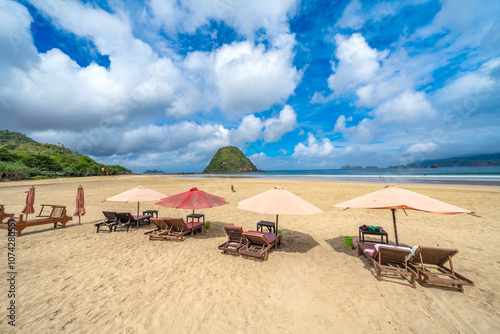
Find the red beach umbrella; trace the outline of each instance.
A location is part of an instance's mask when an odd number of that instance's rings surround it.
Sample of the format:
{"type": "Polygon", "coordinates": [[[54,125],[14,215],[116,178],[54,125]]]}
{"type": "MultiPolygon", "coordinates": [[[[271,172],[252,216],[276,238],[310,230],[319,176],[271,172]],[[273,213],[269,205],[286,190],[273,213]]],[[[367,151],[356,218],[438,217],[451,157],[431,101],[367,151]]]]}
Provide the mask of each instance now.
{"type": "Polygon", "coordinates": [[[28,214],[30,214],[34,213],[35,210],[34,209],[35,191],[35,187],[33,186],[31,186],[28,191],[25,204],[26,204],[24,208],[21,212],[25,214],[26,214],[26,220],[28,220],[28,214]]]}
{"type": "Polygon", "coordinates": [[[79,224],[81,224],[81,216],[85,215],[86,211],[84,207],[84,193],[83,188],[80,184],[77,189],[76,202],[76,209],[73,216],[78,216],[79,218],[79,224]]]}
{"type": "Polygon", "coordinates": [[[166,207],[182,209],[189,209],[193,210],[193,224],[194,222],[194,213],[196,209],[210,208],[227,204],[229,204],[224,198],[213,195],[197,189],[196,186],[188,191],[167,197],[154,204],[166,207]]]}

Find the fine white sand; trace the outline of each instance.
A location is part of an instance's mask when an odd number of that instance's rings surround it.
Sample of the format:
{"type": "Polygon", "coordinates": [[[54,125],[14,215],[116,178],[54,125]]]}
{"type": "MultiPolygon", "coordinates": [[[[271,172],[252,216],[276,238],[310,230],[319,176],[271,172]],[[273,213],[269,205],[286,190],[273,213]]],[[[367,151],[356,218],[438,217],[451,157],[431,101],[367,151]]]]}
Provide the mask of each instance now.
{"type": "MultiPolygon", "coordinates": [[[[416,289],[397,283],[408,283],[401,277],[390,282],[377,280],[371,263],[344,244],[344,235],[356,238],[361,224],[379,225],[389,232],[389,240],[394,242],[391,210],[338,209],[331,205],[383,188],[383,183],[357,183],[246,178],[184,178],[165,176],[114,176],[0,183],[0,203],[17,216],[23,208],[29,185],[36,186],[35,209],[41,204],[67,205],[69,215],[74,213],[77,185],[84,186],[86,214],[79,225],[77,216],[63,229],[54,229],[49,225],[27,228],[15,243],[16,297],[16,328],[8,325],[8,285],[7,232],[0,229],[0,273],[0,333],[355,333],[489,333],[500,332],[499,271],[500,253],[496,238],[500,233],[500,187],[407,184],[399,186],[475,212],[483,218],[466,215],[441,215],[407,210],[408,216],[397,210],[399,241],[406,244],[455,248],[460,251],[454,258],[455,270],[475,282],[475,287],[465,287],[465,293],[417,285],[416,289]],[[126,231],[96,233],[95,223],[103,220],[102,210],[137,212],[137,204],[103,202],[106,198],[140,185],[170,195],[189,190],[193,186],[226,199],[231,204],[201,211],[211,223],[211,228],[182,242],[149,240],[144,234],[152,225],[126,231]],[[284,240],[281,248],[271,251],[266,262],[221,253],[216,247],[226,240],[224,225],[233,225],[253,230],[259,220],[275,220],[275,216],[263,215],[238,209],[238,202],[274,187],[281,186],[321,209],[324,213],[311,216],[280,216],[279,221],[284,240]]],[[[160,207],[149,202],[140,204],[140,210],[157,209],[162,217],[186,217],[189,211],[160,207]]]]}

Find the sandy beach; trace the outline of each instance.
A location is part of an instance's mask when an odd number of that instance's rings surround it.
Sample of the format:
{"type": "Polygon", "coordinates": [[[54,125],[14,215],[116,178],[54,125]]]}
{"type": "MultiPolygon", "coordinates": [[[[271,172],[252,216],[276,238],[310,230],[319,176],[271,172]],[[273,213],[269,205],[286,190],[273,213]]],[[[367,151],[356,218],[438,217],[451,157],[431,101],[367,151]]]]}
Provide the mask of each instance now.
{"type": "MultiPolygon", "coordinates": [[[[397,186],[476,212],[481,218],[465,214],[441,215],[407,210],[408,217],[401,210],[397,212],[399,241],[406,244],[459,249],[454,259],[455,270],[475,282],[475,287],[465,287],[465,293],[417,285],[416,289],[400,284],[377,280],[371,263],[344,244],[344,236],[358,237],[358,226],[365,224],[381,226],[389,233],[389,240],[394,243],[391,210],[340,209],[331,206],[382,188],[385,183],[357,183],[328,181],[245,178],[191,178],[134,175],[11,182],[0,183],[0,203],[5,205],[5,211],[17,214],[23,209],[28,186],[36,186],[35,211],[43,204],[65,204],[70,215],[74,213],[77,185],[84,186],[86,214],[79,225],[77,216],[63,229],[53,229],[48,225],[26,228],[15,244],[16,281],[15,286],[16,318],[14,328],[7,323],[9,301],[7,232],[0,229],[1,267],[0,302],[0,333],[363,333],[485,333],[500,332],[500,307],[499,252],[494,236],[500,233],[500,186],[401,184],[397,186]],[[211,223],[211,227],[183,242],[151,241],[143,234],[153,225],[110,233],[97,233],[94,224],[103,220],[102,210],[136,212],[138,204],[103,202],[109,197],[140,185],[170,196],[194,187],[224,198],[231,204],[201,211],[211,223]],[[280,216],[280,227],[284,237],[282,247],[271,252],[266,262],[221,253],[216,247],[226,240],[224,225],[242,226],[244,230],[254,230],[259,220],[275,220],[275,217],[237,209],[238,202],[274,187],[281,186],[321,209],[324,213],[306,217],[280,216]]],[[[160,207],[149,201],[140,205],[141,210],[156,209],[162,217],[186,217],[189,211],[160,207]]]]}

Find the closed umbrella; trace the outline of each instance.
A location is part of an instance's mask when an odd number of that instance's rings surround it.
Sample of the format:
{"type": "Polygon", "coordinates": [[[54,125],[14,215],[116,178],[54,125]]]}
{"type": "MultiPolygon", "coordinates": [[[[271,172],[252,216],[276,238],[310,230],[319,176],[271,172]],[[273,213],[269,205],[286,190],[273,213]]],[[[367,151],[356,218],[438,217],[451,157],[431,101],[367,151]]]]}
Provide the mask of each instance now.
{"type": "Polygon", "coordinates": [[[408,209],[432,213],[447,214],[451,214],[466,213],[475,215],[473,212],[456,206],[439,201],[430,197],[393,186],[388,186],[377,191],[355,198],[351,200],[334,205],[334,207],[351,208],[386,209],[391,209],[392,213],[396,245],[399,245],[397,233],[396,218],[395,213],[396,209],[408,209]]]}
{"type": "MultiPolygon", "coordinates": [[[[166,207],[182,209],[191,209],[193,212],[193,224],[194,222],[194,215],[195,209],[211,208],[227,204],[229,204],[224,198],[213,195],[197,189],[195,186],[188,191],[167,197],[154,204],[166,207]]],[[[193,229],[190,234],[193,235],[193,229]]]]}
{"type": "Polygon", "coordinates": [[[77,189],[76,202],[76,209],[74,215],[79,217],[79,224],[81,224],[81,216],[85,215],[86,211],[84,207],[84,193],[83,188],[80,184],[77,189]]]}
{"type": "Polygon", "coordinates": [[[310,215],[320,213],[324,212],[323,211],[294,194],[280,187],[274,187],[274,188],[240,202],[238,208],[259,213],[276,215],[276,224],[275,229],[276,239],[277,241],[278,221],[278,215],[310,215]]]}
{"type": "Polygon", "coordinates": [[[26,222],[28,219],[28,214],[30,214],[34,213],[34,209],[35,193],[35,187],[33,186],[31,186],[28,191],[27,195],[24,209],[21,212],[25,214],[26,214],[26,222]]]}
{"type": "MultiPolygon", "coordinates": [[[[137,187],[106,199],[106,201],[111,202],[120,202],[124,203],[133,202],[137,202],[137,217],[139,216],[139,206],[140,202],[144,202],[157,201],[165,197],[165,195],[154,190],[153,190],[139,186],[137,187]]],[[[137,228],[140,220],[137,219],[137,228]]]]}

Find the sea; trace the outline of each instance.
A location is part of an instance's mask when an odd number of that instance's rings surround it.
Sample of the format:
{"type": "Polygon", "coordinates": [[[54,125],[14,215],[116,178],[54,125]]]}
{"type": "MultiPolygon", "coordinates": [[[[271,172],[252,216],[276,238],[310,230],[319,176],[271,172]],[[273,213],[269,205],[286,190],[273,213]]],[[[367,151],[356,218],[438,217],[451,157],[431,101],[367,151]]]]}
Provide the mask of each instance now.
{"type": "Polygon", "coordinates": [[[296,179],[330,180],[341,181],[374,182],[393,183],[412,183],[445,184],[462,184],[483,185],[500,186],[500,167],[440,167],[436,168],[387,168],[353,169],[327,169],[305,170],[269,170],[264,172],[250,173],[210,174],[188,174],[176,175],[182,177],[190,177],[219,178],[223,177],[232,178],[273,178],[296,179]]]}

